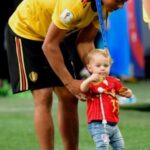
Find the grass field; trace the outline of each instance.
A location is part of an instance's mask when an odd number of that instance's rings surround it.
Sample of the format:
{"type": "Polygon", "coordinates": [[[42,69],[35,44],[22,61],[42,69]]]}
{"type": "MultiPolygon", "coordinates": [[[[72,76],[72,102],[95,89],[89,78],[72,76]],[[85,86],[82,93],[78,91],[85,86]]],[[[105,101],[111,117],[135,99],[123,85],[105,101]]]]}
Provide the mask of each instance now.
{"type": "MultiPolygon", "coordinates": [[[[27,93],[26,94],[12,95],[5,97],[0,97],[0,150],[38,150],[38,146],[34,132],[33,121],[33,113],[34,109],[31,94],[27,93]]],[[[132,89],[138,100],[136,104],[128,105],[121,106],[120,115],[120,121],[119,125],[125,140],[126,146],[126,150],[150,150],[150,141],[149,143],[150,135],[150,82],[143,81],[135,84],[131,83],[124,83],[132,89]]],[[[95,150],[95,147],[91,138],[88,132],[85,113],[86,107],[85,103],[79,102],[80,129],[80,141],[79,150],[95,150]]],[[[61,139],[58,130],[57,124],[57,120],[54,120],[55,126],[55,150],[62,150],[61,139]]],[[[56,119],[57,100],[54,100],[53,111],[53,115],[56,119]]]]}

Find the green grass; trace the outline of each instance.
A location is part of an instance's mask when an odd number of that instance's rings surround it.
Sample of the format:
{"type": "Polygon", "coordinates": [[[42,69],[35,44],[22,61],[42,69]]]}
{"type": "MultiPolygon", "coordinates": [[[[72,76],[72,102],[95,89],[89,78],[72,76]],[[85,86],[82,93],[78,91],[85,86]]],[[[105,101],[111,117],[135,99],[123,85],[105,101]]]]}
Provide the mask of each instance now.
{"type": "MultiPolygon", "coordinates": [[[[28,92],[27,94],[11,95],[7,97],[0,97],[0,150],[39,150],[37,140],[34,133],[33,114],[34,109],[33,102],[31,95],[28,92]]],[[[149,122],[150,114],[149,110],[150,106],[150,82],[146,82],[142,81],[143,82],[133,83],[135,84],[127,83],[124,84],[132,89],[138,100],[137,104],[127,105],[121,106],[120,115],[120,121],[119,125],[125,140],[127,150],[150,150],[150,144],[149,140],[150,136],[150,120],[149,122]]],[[[80,141],[79,150],[95,150],[94,144],[90,136],[87,128],[86,117],[86,104],[82,102],[79,102],[79,106],[80,128],[80,141]]],[[[55,126],[55,144],[56,150],[62,150],[62,144],[57,125],[56,120],[54,120],[55,126]]],[[[53,108],[53,115],[56,119],[57,100],[55,100],[53,108]]]]}

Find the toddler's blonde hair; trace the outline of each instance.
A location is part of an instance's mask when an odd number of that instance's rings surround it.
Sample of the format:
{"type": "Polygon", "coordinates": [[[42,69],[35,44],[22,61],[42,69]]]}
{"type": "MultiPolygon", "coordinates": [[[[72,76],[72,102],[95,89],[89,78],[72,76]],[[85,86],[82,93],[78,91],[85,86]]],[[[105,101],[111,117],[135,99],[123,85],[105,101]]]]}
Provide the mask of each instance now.
{"type": "Polygon", "coordinates": [[[87,61],[88,65],[90,61],[91,60],[93,55],[98,54],[98,55],[102,55],[107,58],[109,58],[110,66],[113,62],[112,59],[108,50],[109,49],[104,48],[106,49],[95,49],[89,52],[87,56],[87,61]]]}

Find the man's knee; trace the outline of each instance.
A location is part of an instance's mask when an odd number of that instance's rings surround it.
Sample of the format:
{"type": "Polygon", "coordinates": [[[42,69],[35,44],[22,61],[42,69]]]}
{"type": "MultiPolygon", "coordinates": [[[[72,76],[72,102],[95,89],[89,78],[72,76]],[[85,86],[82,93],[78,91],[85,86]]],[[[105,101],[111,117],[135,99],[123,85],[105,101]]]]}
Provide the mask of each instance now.
{"type": "Polygon", "coordinates": [[[34,99],[35,109],[40,108],[46,108],[50,109],[50,108],[52,104],[52,90],[50,88],[47,88],[43,89],[35,90],[32,92],[34,99]]]}
{"type": "Polygon", "coordinates": [[[66,102],[67,103],[71,102],[72,104],[72,102],[77,103],[77,99],[64,87],[56,87],[55,86],[54,91],[58,97],[59,101],[63,101],[64,104],[66,102]]]}

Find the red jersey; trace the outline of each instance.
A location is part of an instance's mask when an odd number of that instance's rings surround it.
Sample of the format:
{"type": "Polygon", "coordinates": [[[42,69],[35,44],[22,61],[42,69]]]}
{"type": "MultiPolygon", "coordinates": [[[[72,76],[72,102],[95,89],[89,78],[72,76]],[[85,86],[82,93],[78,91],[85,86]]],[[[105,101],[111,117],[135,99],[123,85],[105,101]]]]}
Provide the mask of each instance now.
{"type": "Polygon", "coordinates": [[[110,122],[118,123],[119,119],[118,115],[119,113],[119,107],[118,100],[116,96],[116,94],[118,94],[120,90],[123,86],[122,85],[118,79],[114,77],[108,76],[103,82],[99,83],[91,83],[89,87],[89,89],[87,93],[87,113],[88,123],[89,123],[94,120],[103,120],[101,108],[100,98],[100,94],[97,89],[101,87],[103,90],[104,88],[104,92],[102,93],[101,94],[104,111],[105,117],[106,120],[110,122]]]}

